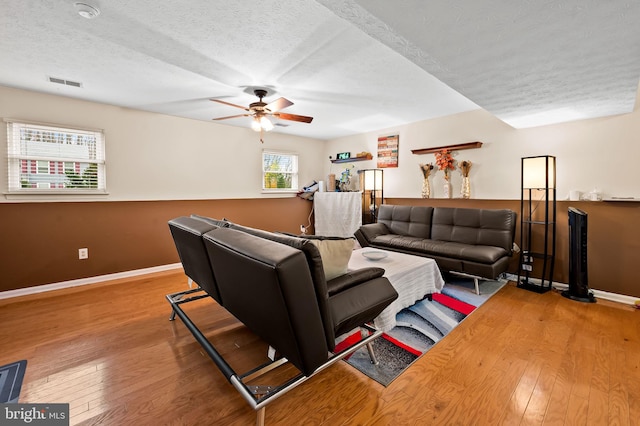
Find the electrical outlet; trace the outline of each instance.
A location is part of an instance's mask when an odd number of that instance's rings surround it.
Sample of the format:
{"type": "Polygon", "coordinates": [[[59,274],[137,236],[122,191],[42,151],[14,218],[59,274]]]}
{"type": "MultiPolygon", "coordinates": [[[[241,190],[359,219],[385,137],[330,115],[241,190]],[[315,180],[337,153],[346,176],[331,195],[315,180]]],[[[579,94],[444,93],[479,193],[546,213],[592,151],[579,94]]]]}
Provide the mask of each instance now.
{"type": "Polygon", "coordinates": [[[307,231],[305,225],[300,225],[300,232],[304,234],[306,234],[307,231]]]}
{"type": "Polygon", "coordinates": [[[79,249],[78,250],[78,257],[80,260],[84,259],[88,259],[89,255],[88,254],[88,248],[81,248],[79,249]]]}

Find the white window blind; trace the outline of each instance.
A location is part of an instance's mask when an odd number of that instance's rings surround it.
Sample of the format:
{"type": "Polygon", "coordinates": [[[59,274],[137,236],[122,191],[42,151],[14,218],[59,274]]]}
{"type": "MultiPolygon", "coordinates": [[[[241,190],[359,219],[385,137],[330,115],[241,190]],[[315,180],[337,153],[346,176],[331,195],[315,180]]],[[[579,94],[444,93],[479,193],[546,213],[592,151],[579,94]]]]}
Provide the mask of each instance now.
{"type": "Polygon", "coordinates": [[[40,124],[7,120],[8,162],[8,193],[15,193],[105,193],[106,189],[104,135],[102,131],[77,129],[40,124]]]}
{"type": "Polygon", "coordinates": [[[263,167],[262,174],[262,189],[265,191],[271,191],[275,192],[284,191],[298,191],[298,155],[294,153],[289,153],[265,150],[262,154],[262,163],[263,167]]]}

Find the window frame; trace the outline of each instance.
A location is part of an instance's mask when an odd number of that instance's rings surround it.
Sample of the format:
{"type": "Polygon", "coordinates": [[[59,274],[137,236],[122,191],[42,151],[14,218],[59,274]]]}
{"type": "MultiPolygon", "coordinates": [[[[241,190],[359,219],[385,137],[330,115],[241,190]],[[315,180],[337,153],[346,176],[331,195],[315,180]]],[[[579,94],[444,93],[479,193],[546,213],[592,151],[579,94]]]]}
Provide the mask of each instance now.
{"type": "Polygon", "coordinates": [[[299,192],[298,184],[299,180],[299,160],[300,156],[297,152],[289,151],[284,151],[269,149],[263,149],[261,155],[261,187],[263,193],[295,193],[299,192]],[[291,159],[293,169],[291,172],[279,170],[274,174],[287,174],[291,175],[291,183],[290,187],[282,188],[284,187],[275,187],[267,185],[267,173],[274,173],[274,171],[265,170],[265,155],[275,155],[279,156],[290,157],[291,159]]]}
{"type": "MultiPolygon", "coordinates": [[[[46,175],[50,174],[51,161],[47,160],[33,160],[36,161],[36,174],[41,175],[46,175]],[[46,163],[46,165],[41,165],[41,163],[46,163]],[[44,171],[40,170],[42,169],[47,169],[44,171]]],[[[22,158],[20,158],[21,162],[22,158]]],[[[43,182],[38,182],[41,183],[43,182]]]]}
{"type": "MultiPolygon", "coordinates": [[[[18,195],[106,195],[106,177],[105,138],[103,129],[97,129],[5,118],[7,129],[7,177],[6,192],[7,196],[18,195]],[[24,148],[28,142],[23,138],[21,132],[25,129],[32,129],[57,135],[61,134],[65,136],[64,140],[73,140],[75,154],[70,150],[64,151],[64,148],[54,146],[51,152],[38,152],[38,148],[34,148],[33,152],[29,152],[24,148]],[[87,176],[83,176],[84,182],[92,183],[95,178],[96,187],[66,187],[69,183],[67,164],[73,164],[75,168],[82,164],[86,164],[82,171],[92,168],[91,172],[87,176]],[[23,165],[26,161],[27,175],[47,176],[48,187],[40,184],[46,181],[30,180],[24,180],[23,165]],[[83,144],[74,143],[83,135],[95,138],[95,143],[83,144]],[[40,172],[39,162],[47,162],[48,166],[47,173],[40,172]],[[86,147],[87,152],[83,155],[78,155],[78,147],[86,147]],[[31,169],[35,162],[35,174],[31,169]],[[95,164],[95,170],[91,167],[95,164]]],[[[56,137],[53,143],[60,145],[65,144],[56,137]]],[[[41,139],[34,143],[43,143],[41,139]]]]}

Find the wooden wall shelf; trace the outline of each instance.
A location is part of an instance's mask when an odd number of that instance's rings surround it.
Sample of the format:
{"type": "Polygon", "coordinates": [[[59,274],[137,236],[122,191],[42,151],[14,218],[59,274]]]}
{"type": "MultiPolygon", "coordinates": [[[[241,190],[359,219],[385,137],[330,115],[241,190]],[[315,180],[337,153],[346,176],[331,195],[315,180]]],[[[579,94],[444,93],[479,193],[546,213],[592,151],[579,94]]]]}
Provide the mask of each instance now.
{"type": "Polygon", "coordinates": [[[369,157],[353,157],[346,159],[340,159],[330,160],[332,164],[333,163],[342,163],[355,162],[362,161],[371,160],[374,158],[371,156],[369,157]]]}
{"type": "Polygon", "coordinates": [[[472,142],[454,145],[450,145],[430,148],[419,149],[411,150],[412,153],[418,155],[424,154],[435,153],[444,149],[451,151],[458,150],[472,149],[481,147],[483,143],[478,141],[472,142]]]}

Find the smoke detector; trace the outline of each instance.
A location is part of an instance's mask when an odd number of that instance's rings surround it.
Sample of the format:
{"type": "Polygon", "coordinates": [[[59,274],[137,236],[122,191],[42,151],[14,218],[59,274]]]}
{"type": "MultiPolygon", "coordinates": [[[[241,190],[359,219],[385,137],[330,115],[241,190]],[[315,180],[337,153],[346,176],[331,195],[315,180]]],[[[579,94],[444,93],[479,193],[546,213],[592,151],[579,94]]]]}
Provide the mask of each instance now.
{"type": "Polygon", "coordinates": [[[98,8],[89,4],[80,2],[76,2],[74,5],[79,15],[87,19],[92,19],[98,16],[100,12],[98,8]]]}

